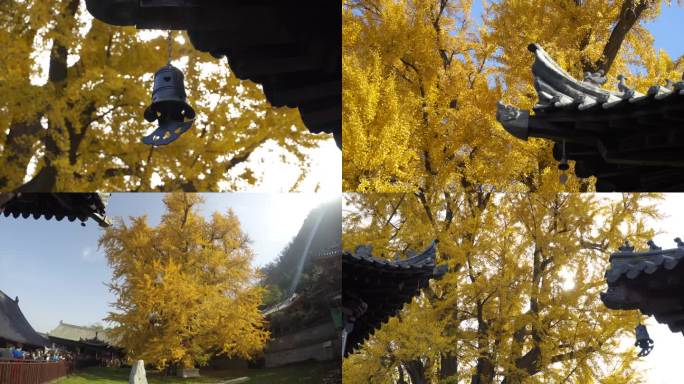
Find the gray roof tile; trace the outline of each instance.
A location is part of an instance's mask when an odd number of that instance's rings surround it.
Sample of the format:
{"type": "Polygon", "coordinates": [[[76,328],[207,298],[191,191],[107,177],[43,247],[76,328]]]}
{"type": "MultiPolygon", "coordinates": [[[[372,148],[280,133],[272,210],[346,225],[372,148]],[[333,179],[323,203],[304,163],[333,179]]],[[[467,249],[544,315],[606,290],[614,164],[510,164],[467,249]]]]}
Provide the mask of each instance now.
{"type": "Polygon", "coordinates": [[[496,118],[509,133],[518,138],[525,140],[532,136],[554,141],[554,157],[558,160],[575,160],[575,174],[582,178],[593,176],[597,178],[597,191],[684,191],[684,159],[680,156],[684,148],[684,121],[680,118],[684,110],[684,81],[674,82],[668,81],[666,85],[653,85],[643,94],[629,88],[628,79],[618,75],[618,92],[600,87],[605,79],[603,74],[585,74],[584,80],[577,80],[566,72],[537,43],[529,46],[535,57],[532,69],[538,99],[533,112],[498,103],[496,118]]]}
{"type": "Polygon", "coordinates": [[[343,306],[356,306],[359,299],[367,305],[367,310],[355,321],[353,329],[347,337],[347,345],[344,353],[350,353],[357,348],[384,323],[402,309],[404,305],[410,302],[414,296],[418,295],[421,289],[427,287],[430,279],[443,277],[447,270],[447,265],[436,265],[436,242],[433,242],[426,250],[419,254],[403,259],[391,260],[373,256],[371,247],[366,246],[358,247],[354,253],[344,251],[342,272],[343,280],[343,306]]]}
{"type": "Polygon", "coordinates": [[[645,315],[654,316],[658,322],[667,324],[673,332],[684,332],[684,261],[684,243],[676,239],[678,247],[664,250],[656,246],[653,242],[649,242],[650,249],[642,251],[635,251],[633,247],[625,246],[610,256],[610,265],[605,275],[608,286],[607,290],[601,293],[601,299],[608,308],[619,310],[638,310],[645,315]]]}
{"type": "Polygon", "coordinates": [[[101,226],[105,227],[111,224],[106,215],[106,210],[109,194],[99,193],[0,193],[0,213],[7,217],[20,217],[27,218],[32,216],[35,220],[42,218],[49,220],[53,218],[60,221],[66,218],[70,221],[78,220],[84,222],[90,218],[94,220],[101,226]]]}
{"type": "Polygon", "coordinates": [[[0,338],[14,343],[18,343],[35,347],[46,346],[48,341],[39,335],[28,322],[19,308],[18,301],[7,296],[4,292],[0,291],[0,338]]]}

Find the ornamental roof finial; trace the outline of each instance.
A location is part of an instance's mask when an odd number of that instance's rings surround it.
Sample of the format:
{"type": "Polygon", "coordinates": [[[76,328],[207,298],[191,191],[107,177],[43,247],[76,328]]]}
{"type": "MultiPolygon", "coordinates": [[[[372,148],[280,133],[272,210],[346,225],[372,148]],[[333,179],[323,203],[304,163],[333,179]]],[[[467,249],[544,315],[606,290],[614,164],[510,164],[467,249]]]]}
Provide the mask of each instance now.
{"type": "Polygon", "coordinates": [[[661,250],[662,248],[657,246],[652,239],[647,242],[647,245],[649,245],[649,249],[652,251],[654,251],[661,250]]]}

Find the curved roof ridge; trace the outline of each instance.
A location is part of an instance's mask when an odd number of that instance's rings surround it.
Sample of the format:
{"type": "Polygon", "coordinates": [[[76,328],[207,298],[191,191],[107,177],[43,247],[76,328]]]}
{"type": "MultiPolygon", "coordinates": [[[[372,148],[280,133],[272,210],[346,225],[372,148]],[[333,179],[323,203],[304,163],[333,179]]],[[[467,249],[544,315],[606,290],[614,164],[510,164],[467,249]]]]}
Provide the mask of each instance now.
{"type": "Polygon", "coordinates": [[[48,342],[36,332],[26,318],[20,308],[16,299],[13,299],[4,292],[0,290],[0,337],[14,343],[24,344],[34,346],[45,346],[48,342]]]}
{"type": "Polygon", "coordinates": [[[609,76],[601,70],[595,73],[584,72],[583,77],[576,78],[567,73],[539,44],[531,44],[529,50],[536,56],[532,65],[533,85],[537,94],[537,101],[531,110],[521,109],[501,101],[497,102],[496,119],[507,132],[518,139],[539,138],[554,141],[553,156],[562,171],[569,161],[575,161],[573,172],[580,178],[596,177],[596,192],[618,191],[623,192],[649,191],[654,192],[679,191],[684,187],[684,161],[680,155],[684,147],[684,140],[671,132],[681,132],[684,125],[680,117],[684,110],[684,79],[680,81],[667,80],[649,87],[645,94],[636,91],[635,87],[629,84],[629,78],[621,74],[609,76]],[[609,80],[616,87],[603,88],[609,80]]]}
{"type": "Polygon", "coordinates": [[[105,327],[99,328],[96,326],[90,326],[78,325],[70,323],[65,322],[60,320],[60,324],[57,326],[63,325],[74,328],[77,328],[89,331],[106,331],[108,328],[105,327]]]}

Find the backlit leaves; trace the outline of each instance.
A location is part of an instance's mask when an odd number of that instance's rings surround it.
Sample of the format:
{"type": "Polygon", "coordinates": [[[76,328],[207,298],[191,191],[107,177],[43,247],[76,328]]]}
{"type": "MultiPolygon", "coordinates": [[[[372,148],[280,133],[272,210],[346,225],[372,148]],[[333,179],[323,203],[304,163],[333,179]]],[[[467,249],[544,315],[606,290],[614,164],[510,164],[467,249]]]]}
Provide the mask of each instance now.
{"type": "Polygon", "coordinates": [[[50,2],[9,0],[3,3],[0,18],[0,112],[0,190],[12,190],[32,179],[42,180],[40,190],[71,191],[114,190],[122,191],[175,190],[217,191],[238,189],[246,181],[253,184],[256,179],[239,167],[255,151],[272,141],[295,157],[290,161],[306,175],[309,159],[303,150],[316,146],[323,137],[309,134],[295,109],[273,108],[267,103],[260,87],[249,81],[241,81],[231,74],[225,61],[194,50],[185,34],[176,33],[173,48],[173,63],[184,71],[189,101],[199,114],[193,128],[170,146],[153,149],[141,142],[142,137],[154,128],[156,124],[143,121],[142,112],[151,101],[152,74],[166,63],[166,34],[107,25],[91,18],[80,0],[62,0],[50,2]],[[55,173],[54,181],[40,172],[55,173]]]}
{"type": "Polygon", "coordinates": [[[645,227],[644,220],[659,217],[652,202],[658,197],[635,194],[604,196],[585,194],[557,194],[552,191],[533,194],[497,194],[448,190],[433,194],[349,194],[345,210],[343,247],[350,250],[361,244],[373,245],[374,255],[391,259],[409,249],[421,251],[434,239],[438,240],[438,264],[448,264],[449,272],[440,280],[434,282],[368,340],[360,350],[344,360],[345,382],[396,383],[406,382],[421,383],[470,383],[474,376],[484,383],[521,383],[578,382],[641,383],[633,364],[637,355],[629,342],[640,317],[637,311],[611,311],[604,306],[599,295],[605,288],[604,273],[610,255],[628,238],[633,244],[644,245],[654,233],[645,227]],[[449,361],[456,365],[457,370],[443,372],[449,361]]]}

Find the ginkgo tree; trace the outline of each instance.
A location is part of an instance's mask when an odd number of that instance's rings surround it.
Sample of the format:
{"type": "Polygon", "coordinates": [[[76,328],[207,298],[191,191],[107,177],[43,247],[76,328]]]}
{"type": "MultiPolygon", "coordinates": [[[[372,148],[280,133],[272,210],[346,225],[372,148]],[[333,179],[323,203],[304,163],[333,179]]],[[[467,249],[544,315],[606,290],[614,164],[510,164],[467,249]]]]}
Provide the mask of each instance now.
{"type": "Polygon", "coordinates": [[[306,175],[309,161],[306,149],[316,147],[322,138],[307,132],[296,110],[285,108],[273,108],[267,103],[260,87],[250,81],[241,81],[231,74],[225,62],[195,50],[184,34],[176,33],[173,42],[173,63],[183,69],[190,102],[199,114],[192,129],[171,145],[151,148],[140,141],[155,125],[143,120],[143,110],[151,101],[152,74],[167,62],[166,34],[139,31],[132,27],[114,27],[92,19],[81,0],[61,0],[48,2],[33,0],[8,0],[2,2],[0,13],[0,42],[3,48],[0,60],[0,190],[67,191],[119,190],[124,191],[167,190],[206,191],[229,190],[245,183],[257,183],[260,174],[248,165],[251,154],[273,141],[282,149],[289,161],[306,175]]]}
{"type": "Polygon", "coordinates": [[[374,254],[390,258],[409,249],[422,250],[434,239],[439,240],[437,263],[448,265],[449,271],[439,280],[435,281],[401,311],[373,334],[360,350],[344,359],[344,383],[470,383],[475,384],[575,382],[584,383],[637,383],[641,380],[634,364],[638,354],[630,344],[634,328],[641,320],[638,311],[611,311],[601,303],[600,292],[605,289],[604,272],[608,263],[608,256],[626,240],[642,245],[653,235],[644,222],[659,216],[655,203],[659,196],[633,194],[606,196],[591,194],[559,194],[554,192],[494,194],[490,191],[466,192],[457,188],[432,194],[348,194],[342,245],[349,250],[363,244],[373,245],[374,254]]]}
{"type": "Polygon", "coordinates": [[[149,227],[146,216],[130,218],[129,224],[120,219],[101,236],[99,243],[105,251],[113,276],[109,287],[116,297],[113,310],[106,319],[114,323],[112,336],[125,351],[129,359],[141,359],[162,368],[169,365],[187,367],[206,364],[214,355],[249,359],[261,352],[269,336],[260,308],[263,290],[257,283],[258,273],[252,265],[253,254],[248,237],[242,230],[237,216],[230,209],[226,214],[214,213],[209,220],[198,212],[202,199],[199,195],[176,192],[165,197],[166,212],[157,227],[149,227]]]}
{"type": "MultiPolygon", "coordinates": [[[[537,101],[530,69],[533,59],[526,47],[531,43],[538,43],[572,75],[581,79],[584,73],[603,70],[612,81],[606,86],[615,88],[617,74],[628,75],[631,86],[644,90],[651,85],[681,78],[683,67],[664,52],[655,52],[652,36],[643,24],[654,19],[669,0],[482,0],[484,11],[481,18],[472,18],[472,0],[343,0],[343,188],[347,191],[372,191],[383,192],[414,191],[463,185],[488,185],[505,191],[537,191],[548,173],[558,178],[557,162],[553,159],[550,142],[542,140],[521,141],[506,133],[495,119],[498,100],[529,109],[537,101]]],[[[555,186],[558,191],[593,190],[594,179],[586,179],[555,186]]]]}

